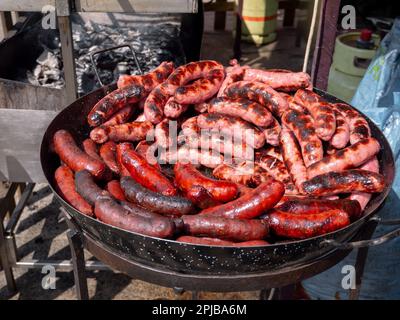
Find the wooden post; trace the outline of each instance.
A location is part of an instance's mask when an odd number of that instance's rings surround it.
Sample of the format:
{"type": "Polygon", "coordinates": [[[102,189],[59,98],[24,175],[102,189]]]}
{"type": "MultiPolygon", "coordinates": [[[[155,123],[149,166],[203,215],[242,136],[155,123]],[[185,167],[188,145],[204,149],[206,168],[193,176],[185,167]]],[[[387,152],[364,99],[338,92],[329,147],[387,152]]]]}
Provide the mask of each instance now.
{"type": "Polygon", "coordinates": [[[5,38],[6,38],[9,31],[12,27],[13,26],[11,14],[10,12],[0,12],[0,41],[5,38]]]}
{"type": "MultiPolygon", "coordinates": [[[[215,14],[214,26],[214,30],[225,30],[226,20],[226,11],[216,11],[215,14]]],[[[226,4],[227,2],[227,0],[216,0],[216,3],[220,3],[221,5],[222,6],[226,4]]]]}
{"type": "Polygon", "coordinates": [[[337,27],[340,5],[340,0],[321,0],[320,15],[318,33],[314,53],[311,75],[314,86],[322,90],[326,90],[328,81],[329,71],[331,65],[337,31],[337,27]]]}

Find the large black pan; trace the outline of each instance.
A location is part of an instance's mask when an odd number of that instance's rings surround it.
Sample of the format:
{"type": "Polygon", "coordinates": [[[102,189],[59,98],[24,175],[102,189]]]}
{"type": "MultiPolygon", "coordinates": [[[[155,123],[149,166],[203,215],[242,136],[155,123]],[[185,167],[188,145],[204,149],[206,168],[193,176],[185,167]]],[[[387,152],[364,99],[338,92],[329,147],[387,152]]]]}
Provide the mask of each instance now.
{"type": "MultiPolygon", "coordinates": [[[[394,176],[394,162],[390,146],[381,131],[368,119],[372,134],[379,141],[382,148],[378,156],[381,172],[386,178],[387,186],[383,192],[374,196],[368,205],[362,218],[346,227],[328,234],[300,241],[292,241],[265,246],[236,248],[185,244],[174,241],[150,237],[130,232],[105,224],[100,221],[82,214],[63,200],[54,188],[54,172],[60,164],[58,156],[51,151],[50,142],[55,132],[60,129],[65,129],[71,132],[79,143],[88,137],[89,129],[86,119],[87,114],[94,104],[108,92],[114,89],[115,84],[95,91],[81,98],[70,105],[57,115],[48,128],[43,139],[41,149],[41,162],[44,173],[55,195],[67,211],[75,220],[82,230],[113,250],[132,260],[151,266],[165,268],[183,273],[204,274],[231,274],[265,272],[308,261],[336,249],[328,240],[338,243],[348,243],[365,223],[374,215],[390,191],[394,176]]],[[[315,90],[330,102],[341,102],[341,101],[321,91],[315,90]]]]}

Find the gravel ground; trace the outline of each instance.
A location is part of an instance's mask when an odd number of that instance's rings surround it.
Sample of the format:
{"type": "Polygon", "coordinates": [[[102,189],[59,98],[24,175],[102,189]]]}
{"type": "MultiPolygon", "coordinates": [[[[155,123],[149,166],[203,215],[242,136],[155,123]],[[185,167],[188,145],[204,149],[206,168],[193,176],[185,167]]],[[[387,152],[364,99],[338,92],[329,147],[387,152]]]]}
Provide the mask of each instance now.
{"type": "MultiPolygon", "coordinates": [[[[33,194],[24,210],[16,231],[19,260],[45,259],[60,260],[71,259],[66,233],[67,227],[62,217],[59,205],[53,197],[49,188],[46,184],[40,184],[36,186],[33,194]]],[[[87,274],[90,299],[191,299],[191,293],[176,294],[173,290],[132,279],[124,274],[108,271],[89,271],[87,274]]],[[[281,68],[297,70],[301,70],[304,48],[294,48],[295,29],[288,28],[279,30],[278,41],[261,47],[257,47],[243,43],[243,62],[253,66],[267,68],[281,68]]],[[[44,276],[39,269],[27,270],[18,268],[14,270],[17,285],[19,292],[11,297],[7,290],[3,272],[0,272],[0,299],[75,299],[74,282],[72,272],[57,272],[56,290],[44,290],[41,284],[44,276]]],[[[232,55],[233,38],[232,36],[233,16],[228,14],[227,25],[228,31],[215,32],[211,30],[213,15],[206,12],[206,25],[202,55],[204,59],[215,59],[227,64],[232,55]]],[[[199,292],[198,299],[258,299],[259,292],[219,293],[199,292]]],[[[91,255],[87,251],[85,255],[86,259],[90,259],[91,255]]]]}

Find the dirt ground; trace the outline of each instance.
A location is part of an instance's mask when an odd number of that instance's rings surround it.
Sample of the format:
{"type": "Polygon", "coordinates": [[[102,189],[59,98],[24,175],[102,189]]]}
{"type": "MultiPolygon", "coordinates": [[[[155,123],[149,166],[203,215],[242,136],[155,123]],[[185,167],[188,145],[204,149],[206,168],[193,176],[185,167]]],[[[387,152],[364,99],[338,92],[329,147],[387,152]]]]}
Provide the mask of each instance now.
{"type": "MultiPolygon", "coordinates": [[[[16,238],[18,249],[18,257],[21,261],[36,259],[67,260],[71,257],[66,234],[67,227],[61,215],[59,205],[54,198],[47,184],[40,184],[36,186],[33,194],[24,210],[16,231],[16,238]]],[[[130,278],[121,273],[109,271],[87,271],[90,299],[192,299],[191,293],[176,294],[172,289],[161,287],[130,278]]],[[[296,70],[300,70],[303,62],[304,46],[304,37],[301,47],[295,47],[296,30],[292,28],[281,28],[278,32],[278,40],[273,43],[259,47],[244,43],[242,44],[243,58],[243,63],[262,68],[282,68],[296,70]]],[[[5,284],[4,273],[0,271],[0,299],[76,299],[74,288],[73,272],[57,272],[56,290],[44,290],[41,285],[44,274],[42,274],[40,269],[28,270],[19,268],[14,270],[19,293],[10,296],[5,284]]],[[[206,13],[206,24],[202,54],[203,59],[216,59],[226,64],[232,56],[233,41],[232,30],[234,20],[232,15],[228,15],[226,31],[216,32],[212,30],[213,20],[213,13],[206,13]]],[[[199,292],[198,299],[258,299],[259,292],[217,293],[199,292]]],[[[90,259],[90,254],[86,251],[86,258],[90,259]]]]}

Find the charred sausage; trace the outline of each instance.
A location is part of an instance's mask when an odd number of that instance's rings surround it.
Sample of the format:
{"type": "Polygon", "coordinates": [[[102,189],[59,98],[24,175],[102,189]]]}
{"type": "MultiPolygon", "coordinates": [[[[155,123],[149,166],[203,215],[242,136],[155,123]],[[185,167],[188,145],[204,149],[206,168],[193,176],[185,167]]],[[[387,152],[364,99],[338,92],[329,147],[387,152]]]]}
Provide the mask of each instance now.
{"type": "Polygon", "coordinates": [[[122,124],[128,122],[129,118],[134,114],[135,109],[134,105],[129,105],[125,107],[118,111],[110,117],[111,118],[102,124],[104,126],[112,126],[122,124]]]}
{"type": "Polygon", "coordinates": [[[337,149],[341,149],[345,147],[348,144],[350,136],[350,129],[348,123],[345,118],[342,114],[335,110],[336,122],[336,130],[330,141],[330,145],[337,149]]]}
{"type": "Polygon", "coordinates": [[[75,173],[75,188],[78,193],[91,205],[93,205],[99,197],[110,194],[108,192],[102,189],[95,183],[92,175],[87,170],[83,170],[75,173]]]}

